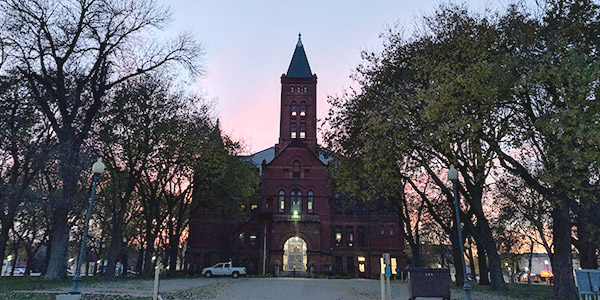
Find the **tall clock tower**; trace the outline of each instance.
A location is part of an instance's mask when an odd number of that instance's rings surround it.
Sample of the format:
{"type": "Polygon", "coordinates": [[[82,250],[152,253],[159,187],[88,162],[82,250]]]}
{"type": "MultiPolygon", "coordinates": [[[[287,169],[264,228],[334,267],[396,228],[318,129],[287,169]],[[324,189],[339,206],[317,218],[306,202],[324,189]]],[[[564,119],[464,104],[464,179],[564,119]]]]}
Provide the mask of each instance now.
{"type": "Polygon", "coordinates": [[[291,61],[286,74],[281,75],[281,96],[280,133],[279,142],[276,146],[275,153],[276,156],[280,150],[285,148],[292,140],[296,139],[303,142],[312,152],[317,153],[316,119],[316,100],[317,76],[311,72],[310,66],[299,34],[298,41],[291,61]]]}

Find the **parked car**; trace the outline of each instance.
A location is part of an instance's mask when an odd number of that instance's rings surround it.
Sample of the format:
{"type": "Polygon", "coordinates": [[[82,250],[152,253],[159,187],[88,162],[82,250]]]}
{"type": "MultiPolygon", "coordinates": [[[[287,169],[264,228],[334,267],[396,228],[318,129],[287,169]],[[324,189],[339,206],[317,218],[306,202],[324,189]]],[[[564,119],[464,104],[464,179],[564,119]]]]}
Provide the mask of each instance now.
{"type": "Polygon", "coordinates": [[[204,268],[202,271],[202,275],[208,278],[215,276],[232,276],[233,278],[237,278],[242,275],[247,275],[245,267],[232,267],[232,263],[231,262],[227,263],[219,263],[211,267],[204,268]]]}

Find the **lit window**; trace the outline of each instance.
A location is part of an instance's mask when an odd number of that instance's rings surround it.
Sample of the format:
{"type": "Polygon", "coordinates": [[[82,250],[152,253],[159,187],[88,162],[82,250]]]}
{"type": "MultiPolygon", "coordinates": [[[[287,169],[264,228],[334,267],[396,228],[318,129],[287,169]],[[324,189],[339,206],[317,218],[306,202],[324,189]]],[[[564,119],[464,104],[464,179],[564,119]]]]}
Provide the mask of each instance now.
{"type": "Polygon", "coordinates": [[[301,122],[300,125],[300,138],[304,138],[306,137],[305,133],[306,129],[306,124],[305,122],[301,122]]]}
{"type": "Polygon", "coordinates": [[[381,234],[382,236],[385,235],[385,230],[382,226],[381,230],[381,234]]]}
{"type": "Polygon", "coordinates": [[[305,94],[308,90],[307,86],[304,86],[303,89],[303,90],[305,94]]]}
{"type": "Polygon", "coordinates": [[[354,242],[354,235],[353,226],[348,226],[346,227],[347,235],[347,245],[348,247],[352,247],[354,242]]]}
{"type": "Polygon", "coordinates": [[[291,203],[292,201],[291,208],[291,213],[294,215],[300,215],[302,210],[302,192],[300,191],[292,191],[291,196],[291,203]]]}
{"type": "Polygon", "coordinates": [[[293,93],[294,93],[294,91],[295,87],[291,86],[290,88],[290,92],[293,93]]]}
{"type": "Polygon", "coordinates": [[[240,233],[239,235],[239,239],[243,244],[244,240],[244,236],[245,238],[244,233],[240,233]]]}
{"type": "Polygon", "coordinates": [[[393,229],[390,229],[389,231],[389,235],[392,236],[393,236],[393,229]]]}
{"type": "Polygon", "coordinates": [[[279,193],[279,212],[284,212],[285,208],[285,194],[283,190],[280,190],[279,193]]]}
{"type": "Polygon", "coordinates": [[[254,210],[258,208],[259,207],[255,204],[254,204],[252,205],[251,206],[251,210],[254,210]]]}
{"type": "Polygon", "coordinates": [[[255,232],[251,232],[250,235],[250,245],[254,246],[255,244],[256,246],[257,237],[257,233],[255,232]]]}
{"type": "Polygon", "coordinates": [[[335,246],[340,246],[342,241],[342,227],[340,226],[335,226],[335,246]]]}
{"type": "Polygon", "coordinates": [[[313,204],[314,200],[313,191],[311,190],[309,191],[308,192],[308,201],[307,206],[309,214],[314,212],[314,206],[313,208],[314,202],[313,204]]]}
{"type": "Polygon", "coordinates": [[[297,125],[296,122],[292,121],[291,124],[290,129],[291,127],[291,138],[296,138],[297,129],[297,125]]]}

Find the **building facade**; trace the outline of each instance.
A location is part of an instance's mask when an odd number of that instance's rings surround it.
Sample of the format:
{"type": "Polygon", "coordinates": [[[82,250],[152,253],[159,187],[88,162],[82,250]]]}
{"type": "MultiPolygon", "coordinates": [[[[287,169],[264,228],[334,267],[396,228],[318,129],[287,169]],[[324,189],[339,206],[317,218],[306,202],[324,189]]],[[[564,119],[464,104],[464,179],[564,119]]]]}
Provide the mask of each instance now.
{"type": "Polygon", "coordinates": [[[371,209],[357,201],[345,199],[335,192],[327,173],[327,160],[321,155],[317,140],[317,76],[312,73],[302,42],[299,36],[288,70],[281,76],[280,117],[280,134],[278,142],[275,146],[255,154],[252,158],[256,163],[261,177],[260,192],[261,198],[244,219],[233,216],[198,216],[191,221],[186,259],[186,266],[190,272],[198,272],[203,267],[225,260],[244,265],[252,273],[306,274],[310,272],[332,274],[347,274],[354,277],[377,278],[381,271],[381,257],[383,253],[391,253],[393,267],[401,269],[406,265],[405,241],[395,218],[383,207],[371,209]]]}

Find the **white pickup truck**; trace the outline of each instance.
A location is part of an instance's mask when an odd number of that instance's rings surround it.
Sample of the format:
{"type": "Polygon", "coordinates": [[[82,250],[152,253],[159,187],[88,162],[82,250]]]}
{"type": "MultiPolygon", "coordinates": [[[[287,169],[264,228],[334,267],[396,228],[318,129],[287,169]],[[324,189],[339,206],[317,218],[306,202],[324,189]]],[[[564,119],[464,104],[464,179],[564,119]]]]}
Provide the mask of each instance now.
{"type": "Polygon", "coordinates": [[[202,271],[202,275],[208,278],[215,276],[232,276],[233,278],[237,278],[242,275],[247,275],[245,267],[232,267],[232,263],[219,263],[211,267],[203,268],[202,271]]]}

